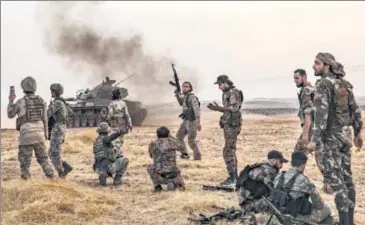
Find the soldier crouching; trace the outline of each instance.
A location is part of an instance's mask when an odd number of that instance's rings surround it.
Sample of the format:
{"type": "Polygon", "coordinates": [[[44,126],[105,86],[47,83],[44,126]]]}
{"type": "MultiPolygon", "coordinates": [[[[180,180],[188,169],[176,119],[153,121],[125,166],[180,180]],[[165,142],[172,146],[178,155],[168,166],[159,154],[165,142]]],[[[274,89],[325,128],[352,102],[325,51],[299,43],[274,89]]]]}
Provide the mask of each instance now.
{"type": "Polygon", "coordinates": [[[167,184],[167,190],[172,191],[178,188],[184,191],[185,186],[178,167],[176,165],[176,151],[180,151],[183,155],[187,153],[186,146],[182,142],[177,139],[170,136],[170,132],[168,128],[163,126],[157,129],[157,135],[158,139],[150,143],[149,148],[149,152],[150,156],[153,160],[153,163],[148,166],[147,169],[152,181],[156,192],[160,192],[162,189],[161,184],[167,184]]]}
{"type": "Polygon", "coordinates": [[[122,129],[109,135],[111,133],[111,129],[106,122],[102,122],[97,129],[98,136],[93,143],[93,149],[95,161],[94,166],[94,171],[99,174],[99,179],[100,185],[105,186],[107,178],[111,177],[115,174],[113,182],[114,185],[118,185],[122,184],[122,178],[128,166],[129,162],[127,158],[123,156],[120,146],[115,146],[113,143],[114,140],[118,138],[122,135],[128,132],[127,129],[122,129]]]}

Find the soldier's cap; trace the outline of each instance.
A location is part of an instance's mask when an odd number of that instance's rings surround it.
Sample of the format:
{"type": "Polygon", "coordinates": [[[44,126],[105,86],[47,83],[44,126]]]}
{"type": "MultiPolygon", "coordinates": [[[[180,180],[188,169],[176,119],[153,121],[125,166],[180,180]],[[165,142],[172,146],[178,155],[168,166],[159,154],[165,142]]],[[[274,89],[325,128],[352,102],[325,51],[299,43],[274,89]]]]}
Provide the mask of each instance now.
{"type": "Polygon", "coordinates": [[[221,75],[217,77],[217,81],[213,84],[220,84],[225,82],[229,80],[229,77],[226,75],[221,75]]]}
{"type": "Polygon", "coordinates": [[[270,159],[277,159],[281,161],[283,163],[285,163],[290,162],[286,159],[285,159],[281,152],[280,152],[276,150],[273,150],[269,152],[267,156],[269,160],[270,159]]]}
{"type": "Polygon", "coordinates": [[[294,151],[292,154],[291,158],[292,164],[298,165],[302,165],[306,163],[308,159],[307,155],[302,151],[294,151]]]}
{"type": "Polygon", "coordinates": [[[100,134],[101,133],[110,133],[111,131],[111,129],[107,122],[101,122],[98,127],[97,126],[96,132],[100,134]]]}

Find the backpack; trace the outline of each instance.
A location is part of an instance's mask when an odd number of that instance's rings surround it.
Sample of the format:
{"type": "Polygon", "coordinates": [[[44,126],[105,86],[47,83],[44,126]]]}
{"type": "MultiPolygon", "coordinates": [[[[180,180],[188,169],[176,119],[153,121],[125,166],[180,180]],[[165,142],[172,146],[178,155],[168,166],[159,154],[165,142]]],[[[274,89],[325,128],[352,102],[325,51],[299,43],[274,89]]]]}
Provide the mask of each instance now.
{"type": "Polygon", "coordinates": [[[254,199],[258,199],[262,197],[264,195],[269,194],[270,190],[262,181],[258,181],[250,178],[249,173],[251,170],[259,167],[263,165],[267,165],[271,167],[272,167],[272,165],[268,163],[258,163],[251,165],[247,165],[240,173],[237,180],[236,185],[236,190],[237,190],[241,187],[242,187],[249,191],[252,195],[254,199]]]}
{"type": "Polygon", "coordinates": [[[284,180],[285,171],[283,171],[281,175],[277,186],[271,190],[270,195],[270,200],[275,207],[283,214],[289,214],[295,217],[299,214],[306,215],[310,214],[312,206],[311,202],[309,200],[309,195],[307,194],[304,196],[297,199],[293,199],[289,194],[290,191],[294,184],[296,179],[301,173],[297,172],[288,182],[289,183],[284,184],[284,180]]]}

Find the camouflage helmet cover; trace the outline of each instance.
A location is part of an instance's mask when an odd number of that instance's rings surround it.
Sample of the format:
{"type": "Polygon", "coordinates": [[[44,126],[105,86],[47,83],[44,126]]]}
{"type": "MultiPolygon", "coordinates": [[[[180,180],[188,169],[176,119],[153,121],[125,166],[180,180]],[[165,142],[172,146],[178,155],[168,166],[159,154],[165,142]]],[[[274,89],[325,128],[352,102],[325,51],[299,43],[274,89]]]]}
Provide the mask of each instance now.
{"type": "Polygon", "coordinates": [[[57,83],[53,83],[52,85],[51,83],[50,90],[60,95],[64,94],[63,93],[63,86],[61,84],[57,83]]]}
{"type": "Polygon", "coordinates": [[[111,129],[107,122],[101,122],[98,127],[96,131],[96,132],[100,134],[101,133],[106,133],[106,134],[111,132],[111,129]]]}
{"type": "Polygon", "coordinates": [[[37,88],[36,80],[32,77],[29,76],[25,78],[21,81],[21,87],[24,91],[35,92],[37,88]]]}
{"type": "Polygon", "coordinates": [[[213,84],[220,84],[225,82],[229,80],[229,77],[226,75],[221,75],[217,77],[217,81],[213,84]]]}

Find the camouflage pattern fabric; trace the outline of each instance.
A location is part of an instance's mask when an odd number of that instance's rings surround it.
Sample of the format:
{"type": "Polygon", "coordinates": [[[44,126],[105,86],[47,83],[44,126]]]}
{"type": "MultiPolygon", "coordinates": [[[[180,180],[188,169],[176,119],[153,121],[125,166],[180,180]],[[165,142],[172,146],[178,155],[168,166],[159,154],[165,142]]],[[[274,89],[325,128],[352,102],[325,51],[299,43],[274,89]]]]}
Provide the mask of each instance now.
{"type": "MultiPolygon", "coordinates": [[[[331,115],[332,101],[333,97],[327,86],[327,81],[324,81],[325,78],[333,83],[337,82],[332,73],[329,73],[324,75],[321,79],[316,82],[316,92],[314,100],[315,114],[315,121],[311,140],[317,143],[321,139],[324,145],[322,162],[324,166],[324,182],[330,185],[335,192],[335,200],[338,211],[343,212],[347,212],[349,207],[353,207],[355,196],[351,197],[353,199],[349,201],[348,194],[348,190],[355,194],[355,187],[352,180],[351,163],[351,150],[352,142],[349,138],[349,133],[344,129],[344,125],[340,117],[336,115],[331,115]],[[333,124],[343,124],[342,126],[336,126],[333,124]]],[[[361,113],[357,104],[354,98],[351,85],[348,85],[347,94],[348,92],[348,107],[353,117],[351,117],[355,135],[359,133],[362,126],[361,113]]],[[[348,81],[342,80],[344,82],[348,81]]]]}
{"type": "Polygon", "coordinates": [[[96,167],[96,171],[98,174],[102,174],[105,170],[106,171],[111,175],[115,175],[114,174],[118,175],[123,176],[127,169],[129,164],[129,162],[128,158],[124,157],[119,157],[114,162],[110,160],[105,158],[98,160],[97,161],[95,167],[96,167]]]}
{"type": "Polygon", "coordinates": [[[166,184],[167,184],[170,182],[171,182],[177,187],[184,187],[185,185],[180,173],[180,170],[178,170],[173,172],[165,173],[160,173],[156,171],[156,169],[153,164],[149,164],[147,168],[147,171],[151,179],[154,186],[155,187],[159,185],[166,184]]]}
{"type": "Polygon", "coordinates": [[[233,173],[237,171],[237,163],[236,152],[237,136],[240,128],[238,127],[233,127],[226,125],[224,127],[224,134],[225,144],[223,150],[223,156],[226,166],[228,173],[233,173]]]}
{"type": "Polygon", "coordinates": [[[193,150],[195,159],[201,159],[201,155],[197,142],[196,138],[197,136],[197,131],[196,129],[197,121],[195,121],[183,120],[182,124],[181,124],[179,129],[176,135],[179,140],[183,143],[184,143],[184,139],[186,136],[187,134],[188,138],[188,143],[189,147],[193,150]]]}
{"type": "Polygon", "coordinates": [[[67,126],[66,124],[62,124],[58,123],[53,128],[51,132],[50,144],[49,149],[49,155],[52,161],[52,163],[55,168],[59,173],[63,173],[64,170],[62,162],[63,162],[61,154],[62,150],[62,145],[64,141],[66,128],[67,126]]]}
{"type": "MultiPolygon", "coordinates": [[[[108,113],[107,118],[113,131],[119,131],[121,127],[126,126],[132,127],[133,126],[130,114],[127,106],[124,100],[119,99],[117,100],[113,100],[109,103],[108,108],[108,113]]],[[[118,139],[114,140],[114,145],[118,146],[121,149],[124,142],[124,135],[121,135],[118,139]]]]}
{"type": "Polygon", "coordinates": [[[186,153],[186,148],[184,144],[180,141],[172,137],[166,138],[160,138],[150,143],[149,148],[149,152],[150,156],[153,160],[153,164],[149,165],[147,169],[152,181],[154,184],[164,182],[170,179],[174,179],[177,183],[175,184],[183,184],[182,179],[179,174],[180,174],[180,170],[178,168],[176,164],[176,151],[180,151],[182,153],[186,153]],[[172,176],[168,176],[168,174],[173,174],[172,176]]]}
{"type": "Polygon", "coordinates": [[[41,166],[44,173],[47,177],[53,177],[53,170],[52,166],[49,161],[48,157],[46,153],[46,147],[44,142],[41,142],[30,145],[21,145],[19,146],[18,159],[20,163],[21,177],[25,179],[29,178],[31,176],[29,170],[31,164],[31,160],[33,151],[34,150],[37,161],[41,166]]]}
{"type": "MultiPolygon", "coordinates": [[[[309,195],[309,199],[312,204],[312,212],[308,215],[302,215],[298,214],[297,218],[306,221],[310,224],[314,222],[318,223],[322,221],[331,216],[331,212],[329,206],[325,205],[321,197],[315,188],[315,186],[302,172],[296,179],[289,193],[290,196],[294,199],[305,196],[307,194],[309,195]]],[[[290,167],[287,171],[284,176],[284,184],[287,184],[289,181],[299,170],[295,167],[290,167]]],[[[281,173],[274,179],[274,184],[275,188],[278,185],[280,177],[282,173],[281,173]]]]}
{"type": "MultiPolygon", "coordinates": [[[[238,194],[238,198],[239,204],[244,212],[247,213],[251,213],[267,212],[269,209],[267,205],[263,199],[254,199],[252,195],[249,191],[242,187],[240,187],[238,194]]],[[[270,166],[265,164],[253,169],[249,172],[249,177],[254,180],[258,181],[262,181],[265,185],[271,186],[275,178],[278,173],[276,169],[272,166],[270,166]]],[[[268,161],[264,161],[263,163],[267,163],[272,164],[268,161]]]]}

